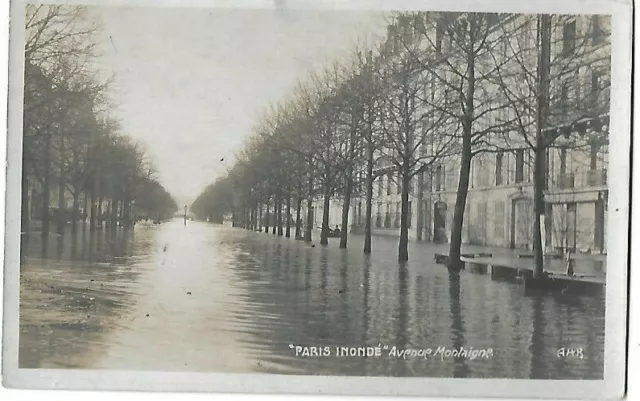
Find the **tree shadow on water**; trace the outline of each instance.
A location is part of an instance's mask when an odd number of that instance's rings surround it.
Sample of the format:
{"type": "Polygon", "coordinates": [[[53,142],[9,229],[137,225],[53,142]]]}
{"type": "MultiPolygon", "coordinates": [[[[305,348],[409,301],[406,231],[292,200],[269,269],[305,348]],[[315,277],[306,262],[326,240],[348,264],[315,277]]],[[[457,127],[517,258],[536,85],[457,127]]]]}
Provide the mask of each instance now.
{"type": "MultiPolygon", "coordinates": [[[[454,350],[459,350],[464,347],[467,349],[464,337],[465,331],[464,324],[461,312],[460,289],[460,276],[459,272],[449,271],[449,293],[452,335],[452,342],[454,350]]],[[[454,360],[453,378],[465,378],[469,376],[470,372],[466,357],[456,357],[454,360]]]]}

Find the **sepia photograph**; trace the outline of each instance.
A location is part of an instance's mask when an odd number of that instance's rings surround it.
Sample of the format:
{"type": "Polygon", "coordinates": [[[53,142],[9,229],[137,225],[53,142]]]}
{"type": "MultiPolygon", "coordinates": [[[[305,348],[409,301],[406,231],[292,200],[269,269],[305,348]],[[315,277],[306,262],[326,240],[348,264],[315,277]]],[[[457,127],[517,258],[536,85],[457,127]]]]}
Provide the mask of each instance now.
{"type": "Polygon", "coordinates": [[[421,395],[437,394],[548,397],[616,397],[624,393],[630,161],[630,4],[599,1],[556,8],[549,1],[515,12],[484,2],[446,6],[446,2],[352,5],[285,1],[201,2],[191,5],[69,0],[65,3],[12,2],[5,260],[4,385],[29,388],[169,390],[421,395]]]}

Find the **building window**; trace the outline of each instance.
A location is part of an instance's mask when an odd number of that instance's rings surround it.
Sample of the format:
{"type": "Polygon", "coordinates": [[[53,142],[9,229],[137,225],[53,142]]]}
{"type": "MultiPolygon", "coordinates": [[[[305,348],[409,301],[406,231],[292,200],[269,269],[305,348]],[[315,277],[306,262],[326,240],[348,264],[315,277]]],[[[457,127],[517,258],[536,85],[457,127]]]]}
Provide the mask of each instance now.
{"type": "Polygon", "coordinates": [[[414,16],[414,29],[417,34],[423,34],[426,32],[423,18],[419,15],[414,16]]]}
{"type": "Polygon", "coordinates": [[[517,149],[515,153],[516,162],[515,177],[515,183],[519,183],[523,181],[524,179],[524,149],[517,149]]]}
{"type": "Polygon", "coordinates": [[[386,211],[384,224],[384,228],[390,228],[391,222],[390,209],[390,205],[388,202],[386,206],[386,211]]]}
{"type": "Polygon", "coordinates": [[[494,219],[494,237],[497,239],[503,239],[504,235],[505,211],[505,201],[496,201],[494,204],[494,211],[493,215],[494,219]]]}
{"type": "Polygon", "coordinates": [[[534,164],[535,162],[530,149],[527,148],[525,154],[526,158],[524,166],[526,171],[526,180],[527,182],[531,182],[533,174],[534,164]]]}
{"type": "Polygon", "coordinates": [[[597,169],[597,164],[599,147],[597,143],[598,142],[593,141],[590,145],[590,169],[593,171],[597,169]]]}
{"type": "Polygon", "coordinates": [[[496,154],[496,163],[495,180],[495,184],[498,186],[503,184],[503,177],[502,173],[503,169],[503,154],[504,153],[500,152],[496,154]]]}
{"type": "Polygon", "coordinates": [[[440,191],[443,189],[442,186],[442,165],[438,165],[436,168],[435,185],[435,189],[436,191],[440,191]]]}
{"type": "Polygon", "coordinates": [[[508,36],[504,35],[501,41],[501,50],[502,54],[500,54],[504,57],[507,57],[509,50],[510,43],[509,42],[508,36]]]}
{"type": "Polygon", "coordinates": [[[567,162],[567,149],[565,148],[561,148],[559,157],[560,159],[560,174],[562,175],[566,174],[566,169],[567,165],[566,160],[567,162]]]}
{"type": "Polygon", "coordinates": [[[428,167],[423,174],[424,183],[423,187],[423,191],[430,192],[428,193],[432,192],[432,185],[433,179],[432,175],[433,171],[431,167],[428,167]]]}
{"type": "Polygon", "coordinates": [[[384,182],[384,176],[379,176],[378,179],[378,197],[381,197],[383,194],[383,189],[384,185],[383,180],[384,182]]]}
{"type": "Polygon", "coordinates": [[[561,113],[563,114],[567,112],[568,106],[569,85],[569,81],[565,79],[561,82],[560,93],[558,101],[558,107],[561,113]]]}
{"type": "Polygon", "coordinates": [[[601,24],[601,20],[599,15],[593,15],[591,18],[591,37],[593,45],[597,45],[603,43],[604,39],[604,36],[601,24]]]}
{"type": "Polygon", "coordinates": [[[440,18],[437,23],[436,30],[436,34],[435,49],[436,53],[440,53],[442,49],[442,44],[444,33],[444,22],[440,18]]]}
{"type": "Polygon", "coordinates": [[[597,104],[599,94],[602,89],[602,75],[601,71],[596,70],[592,70],[591,75],[591,84],[590,97],[591,105],[594,106],[597,104]]]}
{"type": "Polygon", "coordinates": [[[356,174],[355,193],[360,194],[362,193],[362,188],[363,178],[361,173],[359,172],[357,173],[356,174]]]}
{"type": "Polygon", "coordinates": [[[563,33],[563,55],[566,56],[572,55],[575,49],[576,31],[576,24],[575,20],[564,24],[563,33]]]}

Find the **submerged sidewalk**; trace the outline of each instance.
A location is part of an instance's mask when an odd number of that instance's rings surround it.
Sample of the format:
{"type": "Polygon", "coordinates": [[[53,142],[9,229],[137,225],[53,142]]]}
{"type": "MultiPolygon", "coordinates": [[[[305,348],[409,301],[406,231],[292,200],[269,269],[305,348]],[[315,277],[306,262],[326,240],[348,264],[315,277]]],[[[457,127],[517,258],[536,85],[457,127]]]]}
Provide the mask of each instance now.
{"type": "MultiPolygon", "coordinates": [[[[574,261],[574,271],[576,275],[584,275],[602,277],[606,276],[607,254],[590,254],[576,253],[571,256],[574,261]]],[[[466,244],[462,244],[461,253],[482,253],[503,258],[512,258],[516,259],[524,257],[532,258],[534,252],[530,250],[466,244]]],[[[449,254],[449,243],[436,243],[429,241],[419,241],[410,239],[414,249],[424,249],[425,254],[413,255],[410,251],[410,260],[415,260],[415,256],[422,258],[432,258],[436,254],[449,254]]],[[[545,270],[549,271],[560,272],[566,271],[566,261],[562,258],[553,257],[548,254],[545,258],[545,270]]],[[[399,238],[384,234],[372,233],[372,245],[375,249],[376,244],[384,244],[386,248],[395,248],[394,244],[398,243],[399,238]]],[[[360,244],[364,242],[364,233],[348,233],[349,249],[355,246],[354,242],[360,244]]],[[[315,228],[312,232],[313,242],[319,242],[320,236],[320,230],[315,228]]],[[[339,238],[329,238],[329,247],[338,246],[339,238]]]]}

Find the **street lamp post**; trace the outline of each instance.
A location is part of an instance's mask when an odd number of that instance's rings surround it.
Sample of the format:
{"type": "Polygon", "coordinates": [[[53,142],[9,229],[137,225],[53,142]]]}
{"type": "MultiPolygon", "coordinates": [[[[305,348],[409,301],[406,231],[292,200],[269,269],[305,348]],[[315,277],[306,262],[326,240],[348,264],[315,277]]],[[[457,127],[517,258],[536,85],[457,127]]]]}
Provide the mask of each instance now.
{"type": "Polygon", "coordinates": [[[187,221],[187,207],[185,204],[184,209],[184,224],[186,227],[187,221]]]}

